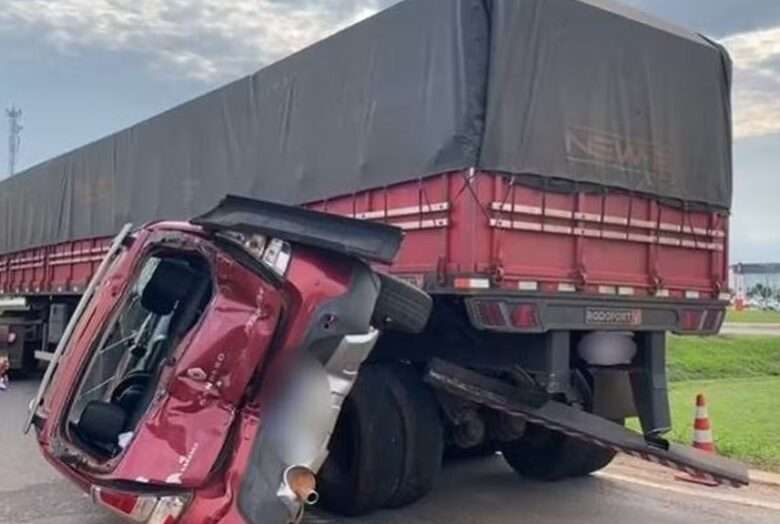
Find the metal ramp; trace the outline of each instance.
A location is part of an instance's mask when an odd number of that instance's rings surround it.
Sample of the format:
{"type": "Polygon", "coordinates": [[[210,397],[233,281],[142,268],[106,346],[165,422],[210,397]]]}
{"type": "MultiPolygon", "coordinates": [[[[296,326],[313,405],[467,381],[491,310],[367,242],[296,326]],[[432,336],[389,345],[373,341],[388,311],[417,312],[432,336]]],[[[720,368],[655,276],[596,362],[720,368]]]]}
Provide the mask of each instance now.
{"type": "Polygon", "coordinates": [[[694,475],[700,475],[709,480],[738,487],[749,483],[747,466],[735,461],[656,438],[649,440],[642,435],[605,419],[555,401],[540,402],[539,396],[527,389],[523,389],[441,360],[433,360],[424,379],[432,386],[465,399],[514,416],[522,417],[531,422],[599,446],[609,448],[651,462],[679,470],[694,475]]]}

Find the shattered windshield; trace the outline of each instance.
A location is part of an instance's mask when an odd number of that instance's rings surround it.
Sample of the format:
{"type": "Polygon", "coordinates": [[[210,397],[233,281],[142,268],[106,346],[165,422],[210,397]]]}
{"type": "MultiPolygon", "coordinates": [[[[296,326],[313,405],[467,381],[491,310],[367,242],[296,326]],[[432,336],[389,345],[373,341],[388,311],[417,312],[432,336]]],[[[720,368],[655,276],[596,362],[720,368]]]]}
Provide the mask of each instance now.
{"type": "Polygon", "coordinates": [[[167,358],[184,336],[200,317],[211,297],[211,278],[207,262],[199,257],[179,254],[149,256],[143,263],[117,311],[95,347],[88,367],[70,410],[69,422],[79,424],[86,406],[96,403],[110,404],[121,409],[130,428],[142,415],[149,402],[167,358]]]}
{"type": "Polygon", "coordinates": [[[154,335],[158,336],[160,340],[164,340],[170,315],[159,316],[145,308],[142,301],[144,290],[160,261],[159,257],[151,257],[145,263],[129,293],[112,326],[96,351],[72,408],[71,413],[77,416],[88,402],[92,400],[109,401],[111,392],[122,377],[142,368],[149,359],[148,349],[154,335]]]}

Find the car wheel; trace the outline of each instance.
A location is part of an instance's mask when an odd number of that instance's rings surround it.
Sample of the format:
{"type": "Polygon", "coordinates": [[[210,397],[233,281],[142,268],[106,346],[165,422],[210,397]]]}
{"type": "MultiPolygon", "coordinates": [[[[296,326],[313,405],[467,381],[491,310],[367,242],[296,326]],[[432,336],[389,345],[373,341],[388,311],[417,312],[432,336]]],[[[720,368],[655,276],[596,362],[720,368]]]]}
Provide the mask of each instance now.
{"type": "Polygon", "coordinates": [[[403,449],[403,428],[401,418],[395,408],[396,400],[386,378],[386,371],[375,365],[364,365],[350,395],[346,398],[330,444],[330,454],[319,474],[318,486],[322,507],[338,514],[349,516],[362,515],[385,506],[397,490],[404,470],[403,449]]]}
{"type": "Polygon", "coordinates": [[[437,402],[432,390],[422,382],[418,372],[412,366],[399,364],[385,368],[387,382],[393,395],[402,424],[403,450],[403,467],[398,487],[386,504],[387,507],[401,507],[415,502],[430,492],[441,469],[444,447],[443,427],[437,402]]]}

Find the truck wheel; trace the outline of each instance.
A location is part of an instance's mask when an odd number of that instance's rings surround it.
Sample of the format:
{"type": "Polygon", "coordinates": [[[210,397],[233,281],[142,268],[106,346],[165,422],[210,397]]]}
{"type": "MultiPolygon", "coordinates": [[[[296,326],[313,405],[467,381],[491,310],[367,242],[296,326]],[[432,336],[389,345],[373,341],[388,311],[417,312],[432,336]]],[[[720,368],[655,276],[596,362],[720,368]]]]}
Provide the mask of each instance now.
{"type": "Polygon", "coordinates": [[[504,459],[521,476],[544,481],[554,481],[569,477],[584,476],[601,469],[609,464],[616,454],[613,450],[601,447],[540,426],[529,424],[526,435],[517,441],[503,444],[501,448],[504,459]]]}
{"type": "Polygon", "coordinates": [[[449,446],[445,451],[445,460],[450,461],[463,461],[470,460],[485,459],[493,456],[497,453],[498,449],[496,442],[490,440],[476,446],[468,448],[462,448],[455,445],[449,446]]]}
{"type": "Polygon", "coordinates": [[[367,365],[362,368],[350,395],[346,398],[330,444],[330,454],[319,474],[318,489],[323,507],[340,515],[357,516],[384,507],[397,490],[404,469],[403,450],[403,428],[401,419],[395,406],[395,396],[388,384],[387,372],[377,365],[367,365]]]}
{"type": "Polygon", "coordinates": [[[431,296],[406,281],[384,273],[378,273],[381,283],[381,290],[375,306],[373,317],[373,325],[381,329],[399,331],[409,333],[421,333],[425,328],[430,316],[433,304],[431,296]]]}
{"type": "Polygon", "coordinates": [[[410,504],[420,499],[431,491],[441,468],[444,449],[444,432],[437,402],[432,390],[422,382],[419,375],[412,366],[400,364],[386,367],[388,382],[393,393],[402,424],[403,434],[403,468],[399,484],[394,494],[386,503],[386,507],[395,508],[410,504]]]}
{"type": "MultiPolygon", "coordinates": [[[[602,447],[535,424],[528,424],[525,435],[516,441],[502,444],[501,450],[505,460],[520,476],[547,481],[554,481],[569,477],[585,476],[606,467],[617,454],[614,450],[602,447]]],[[[582,408],[591,411],[591,390],[586,377],[577,371],[574,376],[574,386],[581,398],[582,408]]],[[[614,422],[623,424],[623,420],[614,422]]]]}

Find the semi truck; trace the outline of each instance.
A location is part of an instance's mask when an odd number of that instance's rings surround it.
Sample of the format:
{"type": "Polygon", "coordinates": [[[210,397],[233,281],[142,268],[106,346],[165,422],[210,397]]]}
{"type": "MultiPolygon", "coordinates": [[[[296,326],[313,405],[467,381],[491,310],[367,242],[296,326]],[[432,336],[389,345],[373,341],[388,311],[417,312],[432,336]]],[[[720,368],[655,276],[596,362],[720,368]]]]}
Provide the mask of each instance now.
{"type": "Polygon", "coordinates": [[[327,508],[349,515],[411,503],[432,490],[444,452],[499,451],[518,474],[546,481],[584,475],[605,467],[619,451],[737,485],[748,482],[743,467],[676,446],[662,437],[670,428],[665,359],[667,334],[706,335],[718,333],[728,301],[727,260],[732,182],[730,89],[731,69],[727,52],[710,39],[617,4],[598,0],[407,0],[258,72],[120,132],[32,168],[0,184],[0,347],[14,367],[29,371],[59,345],[82,296],[124,223],[151,224],[200,216],[227,193],[301,206],[310,210],[399,228],[405,236],[396,258],[371,263],[398,288],[418,289],[432,298],[430,315],[398,307],[390,320],[415,329],[383,329],[338,417],[319,478],[327,508]],[[641,434],[621,427],[630,416],[640,419],[641,434]]]}

